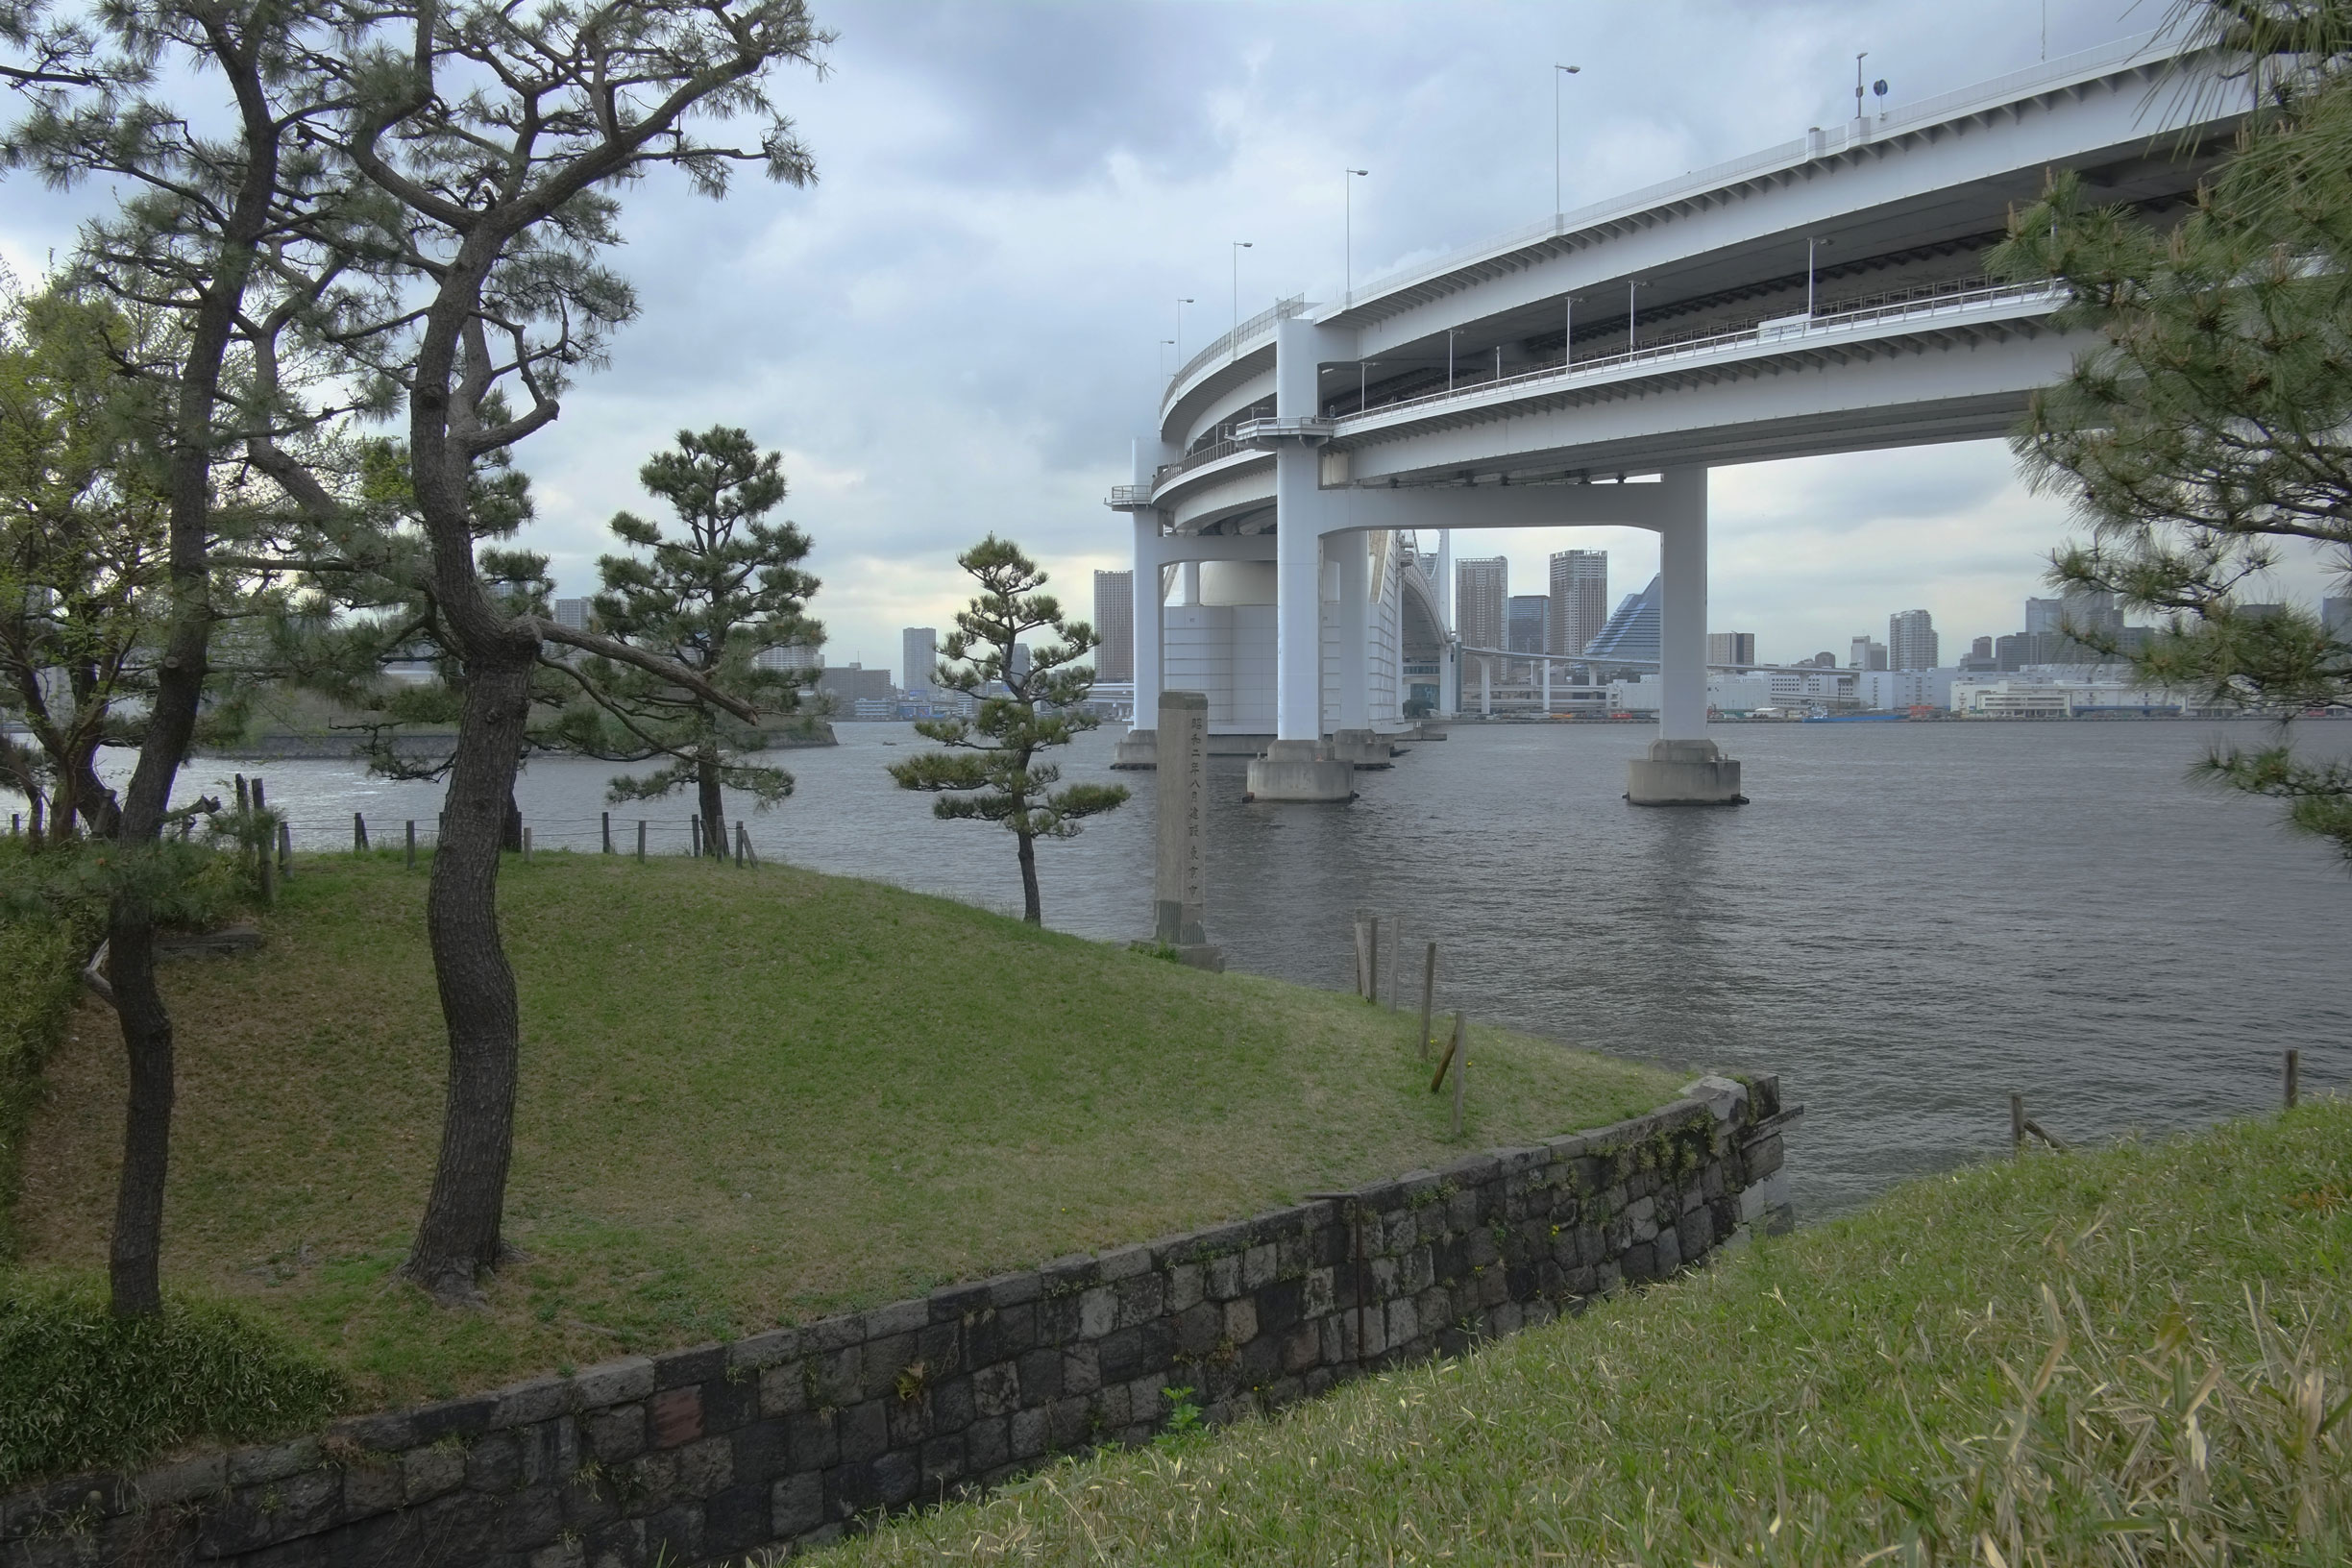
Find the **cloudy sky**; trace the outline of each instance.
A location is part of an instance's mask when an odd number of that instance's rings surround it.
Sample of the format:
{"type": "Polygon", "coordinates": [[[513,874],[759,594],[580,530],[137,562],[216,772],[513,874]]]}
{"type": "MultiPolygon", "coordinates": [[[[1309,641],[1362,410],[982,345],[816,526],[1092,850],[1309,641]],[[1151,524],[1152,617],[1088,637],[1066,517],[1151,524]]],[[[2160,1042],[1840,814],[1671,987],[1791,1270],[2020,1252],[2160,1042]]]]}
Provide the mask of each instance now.
{"type": "MultiPolygon", "coordinates": [[[[1342,168],[1369,168],[1354,185],[1354,265],[1358,280],[1539,218],[1553,209],[1554,61],[1580,63],[1565,104],[1564,202],[1571,208],[1779,141],[1850,115],[1855,51],[1899,105],[2033,63],[2042,46],[2043,0],[1951,0],[1310,3],[1126,3],[1122,0],[815,0],[839,36],[826,74],[778,84],[821,169],[806,191],[748,181],[719,206],[656,181],[627,191],[625,265],[646,306],[602,372],[568,396],[561,422],[525,446],[542,507],[535,533],[565,593],[591,592],[610,513],[645,504],[633,470],[678,428],[737,423],[784,453],[794,492],[784,510],[814,535],[830,662],[895,666],[900,626],[945,623],[963,596],[952,555],[992,528],[1031,548],[1084,607],[1093,569],[1124,567],[1126,522],[1101,504],[1151,413],[1180,329],[1187,353],[1227,328],[1235,310],[1230,241],[1247,239],[1237,288],[1243,315],[1286,293],[1328,299],[1342,280],[1342,168]]],[[[1713,625],[1754,631],[1768,660],[1838,649],[1900,608],[1931,609],[1950,658],[1973,635],[2013,631],[2067,515],[2061,502],[2024,493],[1997,442],[1718,470],[1714,481],[1713,625]]],[[[1519,591],[1540,591],[1545,554],[1570,543],[1611,550],[1613,593],[1636,590],[1655,568],[1655,545],[1637,531],[1457,533],[1456,553],[1507,553],[1519,591]]],[[[30,277],[93,196],[57,197],[13,181],[0,205],[0,256],[30,277]]],[[[2052,58],[2154,26],[2164,9],[2150,0],[2047,0],[2052,58]]]]}

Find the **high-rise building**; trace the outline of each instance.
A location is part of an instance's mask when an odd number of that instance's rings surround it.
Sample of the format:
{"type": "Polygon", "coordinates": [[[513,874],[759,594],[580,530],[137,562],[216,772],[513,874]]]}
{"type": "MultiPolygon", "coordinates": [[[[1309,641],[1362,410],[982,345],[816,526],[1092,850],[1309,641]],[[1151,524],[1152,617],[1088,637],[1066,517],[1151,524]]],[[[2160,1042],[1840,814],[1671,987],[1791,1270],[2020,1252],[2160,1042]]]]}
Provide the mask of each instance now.
{"type": "Polygon", "coordinates": [[[832,710],[838,717],[868,717],[857,709],[857,702],[888,703],[894,695],[889,670],[865,670],[858,662],[843,666],[827,666],[818,672],[815,683],[817,690],[829,699],[832,710]]]}
{"type": "Polygon", "coordinates": [[[1754,634],[1743,632],[1717,632],[1708,634],[1706,661],[1711,666],[1751,667],[1756,664],[1754,634]]]}
{"type": "Polygon", "coordinates": [[[2340,642],[2352,636],[2352,598],[2328,597],[2321,600],[2321,618],[2324,628],[2340,642]]]}
{"type": "Polygon", "coordinates": [[[554,600],[552,605],[554,619],[557,625],[571,629],[587,630],[590,613],[590,600],[585,598],[563,598],[554,600]]]}
{"type": "Polygon", "coordinates": [[[2024,632],[2031,633],[2068,633],[2079,639],[2088,633],[2120,631],[2123,623],[2122,612],[2117,607],[2113,594],[2103,592],[2076,592],[2058,599],[2026,599],[2024,632]]]}
{"type": "Polygon", "coordinates": [[[1998,672],[1999,666],[1993,637],[1979,636],[1972,640],[1970,652],[1958,661],[1957,668],[1962,674],[1987,674],[1998,672]]]}
{"type": "Polygon", "coordinates": [[[1601,630],[1582,650],[1600,664],[1617,658],[1654,663],[1659,659],[1662,643],[1662,609],[1661,577],[1654,576],[1642,593],[1626,596],[1601,630]]]}
{"type": "Polygon", "coordinates": [[[1929,670],[1939,666],[1939,639],[1928,611],[1918,609],[1895,613],[1890,618],[1886,668],[1896,671],[1929,670]]]}
{"type": "Polygon", "coordinates": [[[1093,661],[1097,680],[1112,682],[1131,682],[1135,676],[1134,576],[1132,571],[1094,572],[1094,628],[1100,640],[1093,661]]]}
{"type": "Polygon", "coordinates": [[[1024,680],[1031,669],[1031,652],[1028,645],[1017,643],[1013,646],[1010,675],[1013,680],[1024,680]]]}
{"type": "Polygon", "coordinates": [[[822,667],[821,651],[816,646],[804,644],[786,644],[763,649],[754,658],[754,665],[759,669],[812,674],[822,667]]]}
{"type": "Polygon", "coordinates": [[[1507,649],[1516,652],[1539,653],[1547,651],[1546,643],[1550,600],[1547,595],[1514,595],[1507,599],[1507,649]]]}
{"type": "Polygon", "coordinates": [[[1507,557],[1498,556],[1482,558],[1462,558],[1456,561],[1456,632],[1463,645],[1470,648],[1504,649],[1507,634],[1507,557]]]}
{"type": "Polygon", "coordinates": [[[1863,635],[1851,639],[1849,668],[1866,671],[1888,669],[1888,648],[1863,635]]]}
{"type": "Polygon", "coordinates": [[[1579,654],[1606,624],[1608,612],[1608,571],[1606,551],[1573,550],[1552,553],[1549,562],[1550,611],[1545,652],[1579,654]]]}
{"type": "Polygon", "coordinates": [[[934,685],[938,659],[936,628],[925,626],[902,628],[902,685],[908,692],[928,692],[934,685]]]}

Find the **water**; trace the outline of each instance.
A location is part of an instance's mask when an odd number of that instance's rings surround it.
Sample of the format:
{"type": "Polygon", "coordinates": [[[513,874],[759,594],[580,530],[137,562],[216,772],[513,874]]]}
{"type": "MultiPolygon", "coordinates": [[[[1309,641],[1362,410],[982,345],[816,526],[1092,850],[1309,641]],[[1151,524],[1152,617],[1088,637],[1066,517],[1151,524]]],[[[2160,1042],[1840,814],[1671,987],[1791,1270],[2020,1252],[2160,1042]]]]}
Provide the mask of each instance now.
{"type": "MultiPolygon", "coordinates": [[[[1352,984],[1351,918],[1361,908],[1401,922],[1409,956],[1433,936],[1442,943],[1438,1003],[1563,1041],[1689,1068],[1774,1071],[1809,1115],[1789,1141],[1800,1213],[1816,1216],[1856,1204],[1896,1180],[2002,1150],[2012,1087],[2038,1119],[2070,1139],[2177,1128],[2277,1103],[2282,1050],[2300,1046],[2307,1085],[2340,1088],[2352,1074],[2352,1008],[2341,984],[2341,937],[2352,884],[2322,844],[2284,834],[2269,804],[2186,787],[2181,772],[2216,739],[2257,740],[2248,723],[1727,725],[1717,735],[1744,763],[1752,805],[1728,810],[1640,810],[1622,801],[1626,762],[1652,733],[1632,726],[1466,726],[1358,781],[1361,797],[1349,808],[1244,805],[1242,759],[1214,759],[1210,927],[1235,967],[1340,990],[1352,984]]],[[[1013,840],[992,825],[933,821],[927,798],[892,789],[882,768],[921,744],[906,725],[842,724],[840,747],[778,755],[799,779],[795,798],[748,822],[763,855],[1018,911],[1013,840]]],[[[1067,753],[1066,776],[1126,781],[1138,800],[1040,853],[1047,921],[1082,935],[1125,940],[1149,928],[1152,774],[1110,773],[1111,735],[1096,732],[1067,753]]],[[[354,809],[385,845],[411,817],[429,839],[439,787],[366,779],[354,764],[257,764],[303,847],[347,846],[354,809]]],[[[539,760],[518,792],[537,845],[596,848],[607,764],[539,760]]],[[[686,808],[617,808],[614,836],[625,853],[644,814],[656,853],[683,850],[686,808]]],[[[2352,732],[2308,725],[2305,745],[2352,750],[2352,732]]],[[[227,776],[232,764],[199,760],[183,796],[227,776]]]]}

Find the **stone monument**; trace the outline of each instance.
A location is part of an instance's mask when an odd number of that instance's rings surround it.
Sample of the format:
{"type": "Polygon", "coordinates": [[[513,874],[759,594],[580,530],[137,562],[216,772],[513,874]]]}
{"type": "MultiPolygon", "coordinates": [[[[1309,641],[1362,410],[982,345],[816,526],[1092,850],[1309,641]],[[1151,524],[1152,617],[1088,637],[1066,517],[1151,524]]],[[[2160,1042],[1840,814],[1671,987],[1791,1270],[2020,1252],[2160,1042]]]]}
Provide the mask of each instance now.
{"type": "Polygon", "coordinates": [[[1205,823],[1208,812],[1208,700],[1204,693],[1164,691],[1159,694],[1157,723],[1157,839],[1154,938],[1145,946],[1173,950],[1188,965],[1221,971],[1224,966],[1221,949],[1208,943],[1205,931],[1206,873],[1205,823]]]}

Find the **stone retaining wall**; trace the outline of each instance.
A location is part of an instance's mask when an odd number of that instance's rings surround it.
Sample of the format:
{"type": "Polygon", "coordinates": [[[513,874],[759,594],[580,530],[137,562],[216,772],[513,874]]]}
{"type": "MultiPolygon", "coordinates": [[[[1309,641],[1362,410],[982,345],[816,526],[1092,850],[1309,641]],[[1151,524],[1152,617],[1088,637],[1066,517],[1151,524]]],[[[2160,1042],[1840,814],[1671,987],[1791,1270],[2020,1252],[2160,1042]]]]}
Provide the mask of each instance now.
{"type": "Polygon", "coordinates": [[[1620,1285],[1665,1277],[1753,1229],[1786,1225],[1779,1106],[1776,1081],[1703,1078],[1653,1115],[1529,1148],[1505,1149],[1255,1218],[938,1291],[928,1297],[713,1345],[636,1358],[414,1409],[345,1420],[318,1437],[194,1458],[138,1475],[81,1478],[0,1499],[0,1566],[222,1562],[244,1568],[641,1568],[717,1561],[777,1543],[819,1544],[876,1515],[996,1483],[1063,1452],[1149,1439],[1167,1420],[1170,1388],[1189,1388],[1211,1423],[1310,1396],[1362,1371],[1445,1354],[1555,1316],[1620,1285]]]}

